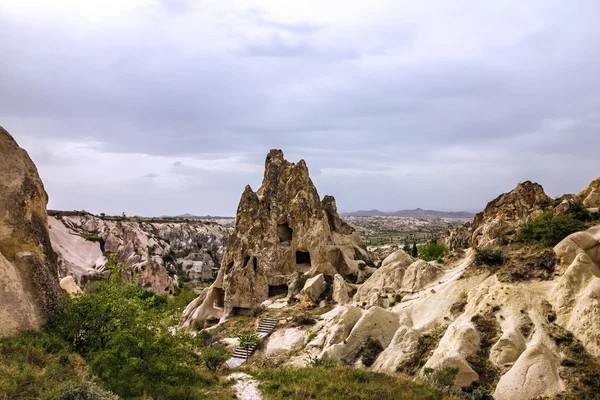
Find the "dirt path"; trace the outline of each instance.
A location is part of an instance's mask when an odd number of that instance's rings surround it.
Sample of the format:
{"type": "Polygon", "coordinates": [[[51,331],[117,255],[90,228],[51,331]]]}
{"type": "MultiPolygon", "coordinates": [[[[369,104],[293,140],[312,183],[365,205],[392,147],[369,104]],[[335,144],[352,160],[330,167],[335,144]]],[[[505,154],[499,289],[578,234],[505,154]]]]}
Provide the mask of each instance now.
{"type": "Polygon", "coordinates": [[[262,397],[258,388],[258,382],[249,375],[244,373],[233,373],[226,378],[238,381],[233,385],[237,398],[241,400],[262,400],[262,397]]]}

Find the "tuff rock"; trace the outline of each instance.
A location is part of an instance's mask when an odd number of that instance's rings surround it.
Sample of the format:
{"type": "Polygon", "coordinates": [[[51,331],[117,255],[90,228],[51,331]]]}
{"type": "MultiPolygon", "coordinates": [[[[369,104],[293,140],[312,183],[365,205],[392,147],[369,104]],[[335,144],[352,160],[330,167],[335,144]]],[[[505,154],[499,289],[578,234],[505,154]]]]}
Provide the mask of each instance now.
{"type": "Polygon", "coordinates": [[[106,262],[105,254],[114,254],[119,261],[128,264],[131,268],[131,274],[139,276],[138,285],[161,294],[172,294],[175,290],[177,276],[189,278],[192,284],[215,278],[222,261],[225,244],[231,229],[214,223],[196,221],[146,220],[136,222],[122,218],[99,217],[83,212],[52,211],[50,215],[50,238],[54,249],[58,256],[60,277],[72,276],[78,286],[84,286],[90,280],[100,279],[105,275],[104,266],[106,262]]]}
{"type": "Polygon", "coordinates": [[[340,219],[334,198],[326,195],[321,202],[304,160],[294,163],[286,161],[281,150],[271,150],[266,158],[264,178],[261,186],[255,193],[249,185],[244,190],[238,207],[235,229],[228,241],[223,264],[211,291],[217,298],[208,297],[202,305],[186,313],[184,326],[189,326],[193,320],[205,321],[209,315],[214,319],[225,317],[241,310],[255,308],[271,296],[302,289],[296,287],[299,276],[304,273],[311,277],[320,274],[333,277],[336,273],[353,282],[363,282],[368,275],[367,265],[372,265],[369,255],[361,241],[352,228],[340,219]]]}
{"type": "Polygon", "coordinates": [[[534,219],[541,214],[551,206],[553,201],[544,191],[541,185],[527,181],[520,184],[510,192],[501,195],[489,203],[483,211],[477,214],[474,220],[472,230],[471,245],[474,247],[488,247],[494,244],[501,236],[515,232],[520,227],[534,219]]]}
{"type": "Polygon", "coordinates": [[[39,328],[44,322],[48,313],[60,307],[62,297],[58,282],[58,275],[55,255],[50,244],[46,209],[48,197],[36,168],[26,151],[21,148],[7,131],[0,127],[0,336],[6,336],[21,331],[39,328]]]}

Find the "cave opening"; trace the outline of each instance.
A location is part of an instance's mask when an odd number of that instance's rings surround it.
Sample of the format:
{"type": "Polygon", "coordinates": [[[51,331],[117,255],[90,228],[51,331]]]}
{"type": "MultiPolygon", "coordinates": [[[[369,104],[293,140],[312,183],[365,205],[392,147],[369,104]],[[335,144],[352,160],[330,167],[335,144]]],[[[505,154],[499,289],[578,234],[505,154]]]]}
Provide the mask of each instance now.
{"type": "Polygon", "coordinates": [[[269,285],[268,288],[268,297],[273,297],[281,295],[287,296],[288,292],[288,285],[282,284],[284,285],[269,285]]]}
{"type": "Polygon", "coordinates": [[[277,234],[279,238],[280,242],[288,242],[292,241],[293,233],[293,229],[289,227],[289,223],[285,223],[283,224],[279,224],[277,228],[277,234]]]}
{"type": "Polygon", "coordinates": [[[296,253],[296,264],[300,264],[311,265],[311,261],[310,252],[298,251],[296,253]]]}
{"type": "Polygon", "coordinates": [[[217,288],[215,289],[216,293],[216,298],[214,304],[215,307],[219,308],[223,308],[225,304],[225,292],[224,290],[220,288],[217,288]]]}
{"type": "Polygon", "coordinates": [[[237,307],[233,307],[231,312],[232,316],[241,315],[246,316],[250,316],[253,314],[253,310],[249,308],[237,307]]]}

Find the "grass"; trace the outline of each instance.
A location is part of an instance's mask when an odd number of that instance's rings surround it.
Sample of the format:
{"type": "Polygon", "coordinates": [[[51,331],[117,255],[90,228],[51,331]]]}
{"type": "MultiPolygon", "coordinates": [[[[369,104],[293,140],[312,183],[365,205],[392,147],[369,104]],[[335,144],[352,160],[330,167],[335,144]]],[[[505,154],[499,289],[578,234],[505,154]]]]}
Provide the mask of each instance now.
{"type": "Polygon", "coordinates": [[[588,353],[580,342],[571,333],[554,323],[549,324],[550,331],[550,335],[560,350],[563,357],[560,362],[559,375],[565,381],[570,390],[561,398],[570,400],[579,399],[600,399],[600,366],[598,360],[588,353]]]}
{"type": "Polygon", "coordinates": [[[80,384],[87,385],[97,392],[104,392],[107,399],[111,398],[109,393],[98,387],[93,382],[93,377],[83,358],[71,352],[68,345],[63,341],[43,333],[23,333],[16,336],[0,339],[0,400],[45,399],[61,398],[67,387],[80,384]]]}
{"type": "Polygon", "coordinates": [[[408,358],[403,360],[397,367],[397,372],[405,373],[413,376],[417,374],[418,372],[425,364],[430,357],[433,351],[438,345],[440,340],[445,332],[447,327],[443,326],[421,335],[418,340],[416,351],[409,356],[408,358]]]}
{"type": "Polygon", "coordinates": [[[492,313],[486,313],[484,314],[477,314],[472,317],[471,321],[480,333],[480,344],[479,349],[475,355],[467,358],[467,360],[473,369],[479,376],[478,384],[483,388],[492,391],[500,378],[499,371],[491,362],[489,358],[491,347],[499,340],[501,331],[500,326],[495,317],[492,313]]]}
{"type": "Polygon", "coordinates": [[[283,367],[283,368],[260,370],[250,370],[251,374],[259,381],[265,400],[288,400],[311,399],[346,400],[406,400],[445,399],[443,392],[425,383],[416,382],[405,378],[346,367],[337,367],[325,368],[321,367],[307,368],[299,368],[283,367]]]}

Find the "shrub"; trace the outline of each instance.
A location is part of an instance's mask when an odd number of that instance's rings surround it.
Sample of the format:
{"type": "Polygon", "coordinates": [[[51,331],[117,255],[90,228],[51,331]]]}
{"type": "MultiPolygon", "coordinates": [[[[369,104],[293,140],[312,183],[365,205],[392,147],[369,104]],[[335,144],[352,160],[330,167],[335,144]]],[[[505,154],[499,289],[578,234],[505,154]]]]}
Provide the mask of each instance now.
{"type": "Polygon", "coordinates": [[[185,386],[191,381],[202,382],[199,372],[193,364],[193,340],[190,335],[171,332],[170,328],[178,323],[181,310],[179,295],[171,299],[129,284],[123,277],[126,266],[115,264],[111,266],[111,275],[108,281],[98,283],[98,291],[65,300],[63,310],[51,316],[45,329],[52,335],[59,336],[70,344],[75,351],[82,355],[106,386],[121,397],[131,398],[146,395],[156,398],[189,398],[191,388],[185,386]]]}
{"type": "Polygon", "coordinates": [[[427,368],[423,370],[426,379],[436,386],[442,389],[448,389],[454,386],[455,379],[459,372],[459,368],[455,367],[448,367],[435,370],[431,368],[427,368]]]}
{"type": "Polygon", "coordinates": [[[336,366],[336,362],[332,360],[316,357],[318,356],[308,356],[305,361],[305,362],[307,366],[316,367],[332,368],[336,366]]]}
{"type": "Polygon", "coordinates": [[[251,348],[257,346],[260,342],[260,336],[255,331],[250,333],[241,333],[235,336],[239,339],[239,347],[244,350],[248,353],[251,348]]]}
{"type": "Polygon", "coordinates": [[[419,369],[423,367],[440,340],[446,330],[446,327],[439,327],[427,333],[422,334],[418,339],[417,348],[410,356],[402,361],[397,367],[397,372],[401,372],[410,375],[416,375],[419,369]]]}
{"type": "Polygon", "coordinates": [[[94,383],[86,381],[82,382],[70,381],[63,384],[61,388],[51,395],[49,396],[49,400],[117,400],[120,398],[109,391],[103,389],[94,383]]]}
{"type": "Polygon", "coordinates": [[[367,338],[363,343],[359,351],[359,357],[362,361],[363,365],[369,367],[373,365],[379,355],[383,350],[383,348],[379,341],[375,340],[372,338],[367,338]]]}
{"type": "Polygon", "coordinates": [[[426,261],[434,261],[439,259],[449,252],[449,250],[443,243],[439,243],[435,241],[433,241],[426,244],[419,246],[418,251],[418,257],[426,261]]]}
{"type": "Polygon", "coordinates": [[[517,239],[523,242],[538,242],[548,247],[553,247],[569,235],[576,232],[586,229],[586,223],[578,218],[582,217],[579,212],[568,212],[564,214],[555,216],[552,211],[548,211],[524,226],[517,234],[517,239]]]}
{"type": "Polygon", "coordinates": [[[504,264],[505,258],[500,250],[491,249],[475,248],[475,264],[479,265],[498,266],[504,264]]]}
{"type": "Polygon", "coordinates": [[[96,234],[94,234],[82,233],[78,235],[89,241],[100,243],[99,244],[102,252],[105,252],[105,241],[103,238],[96,234]]]}
{"type": "Polygon", "coordinates": [[[295,326],[308,326],[316,324],[316,320],[310,314],[306,313],[303,313],[305,314],[295,316],[292,321],[295,326]]]}
{"type": "MultiPolygon", "coordinates": [[[[214,337],[211,333],[205,330],[201,330],[197,333],[196,338],[196,340],[202,348],[203,347],[208,347],[212,345],[214,337]]],[[[194,321],[195,324],[198,321],[194,321]]]]}
{"type": "Polygon", "coordinates": [[[224,348],[219,346],[220,347],[205,347],[202,351],[202,359],[205,365],[209,370],[213,372],[217,370],[226,362],[229,357],[228,351],[224,348]]]}

